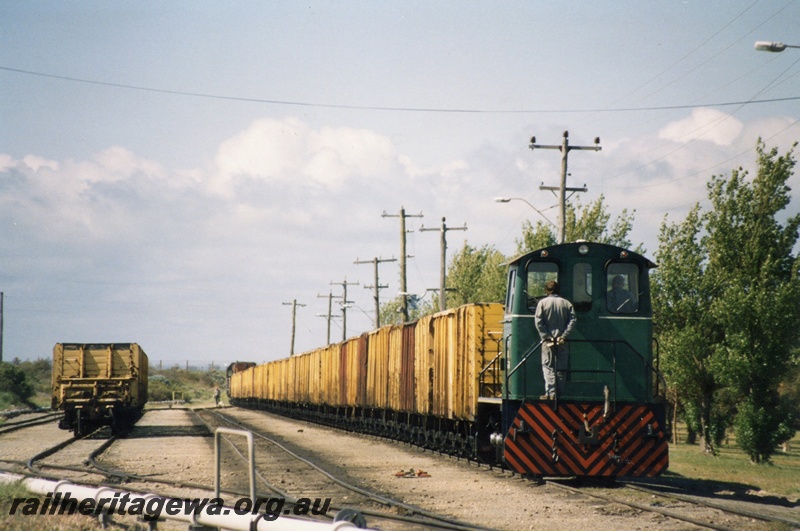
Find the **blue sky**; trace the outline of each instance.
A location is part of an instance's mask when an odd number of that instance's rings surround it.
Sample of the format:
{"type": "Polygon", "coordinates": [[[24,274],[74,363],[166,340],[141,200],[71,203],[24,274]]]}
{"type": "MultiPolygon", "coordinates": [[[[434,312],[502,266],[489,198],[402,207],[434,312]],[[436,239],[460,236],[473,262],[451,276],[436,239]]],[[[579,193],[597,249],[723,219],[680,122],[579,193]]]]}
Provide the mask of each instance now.
{"type": "MultiPolygon", "coordinates": [[[[448,232],[450,257],[465,241],[474,246],[489,244],[512,255],[523,221],[538,216],[522,202],[495,204],[493,196],[521,197],[543,210],[556,202],[539,184],[558,184],[559,152],[528,149],[529,138],[556,145],[568,129],[572,145],[589,145],[599,135],[603,151],[572,151],[569,161],[570,185],[587,185],[583,203],[605,196],[611,214],[636,209],[633,238],[653,255],[663,217],[679,221],[694,202],[704,203],[709,176],[752,167],[757,137],[784,151],[800,138],[800,51],[756,52],[755,40],[776,40],[799,45],[800,1],[509,2],[37,2],[0,0],[0,13],[0,289],[4,294],[4,359],[49,357],[55,342],[139,342],[156,363],[224,364],[237,359],[270,360],[289,354],[291,310],[281,303],[298,300],[296,351],[310,349],[325,342],[325,294],[342,292],[330,282],[361,282],[349,289],[348,337],[372,327],[372,267],[352,262],[399,256],[398,221],[380,216],[402,208],[425,217],[409,219],[409,290],[420,294],[438,285],[439,233],[417,231],[421,227],[468,225],[468,231],[448,232]]],[[[399,288],[397,263],[380,265],[383,299],[395,296],[399,288]]]]}

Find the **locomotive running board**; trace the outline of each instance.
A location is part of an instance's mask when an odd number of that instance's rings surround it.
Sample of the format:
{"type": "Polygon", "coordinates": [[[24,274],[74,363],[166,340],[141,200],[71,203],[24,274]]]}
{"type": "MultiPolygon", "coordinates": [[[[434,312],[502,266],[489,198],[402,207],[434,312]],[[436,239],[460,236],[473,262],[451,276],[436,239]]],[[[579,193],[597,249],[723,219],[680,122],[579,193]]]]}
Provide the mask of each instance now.
{"type": "Polygon", "coordinates": [[[522,403],[504,439],[504,459],[508,467],[522,475],[543,476],[594,476],[617,477],[626,476],[655,477],[668,468],[668,445],[665,429],[663,404],[619,404],[607,420],[603,418],[604,404],[574,403],[561,403],[554,409],[552,402],[522,403]]]}

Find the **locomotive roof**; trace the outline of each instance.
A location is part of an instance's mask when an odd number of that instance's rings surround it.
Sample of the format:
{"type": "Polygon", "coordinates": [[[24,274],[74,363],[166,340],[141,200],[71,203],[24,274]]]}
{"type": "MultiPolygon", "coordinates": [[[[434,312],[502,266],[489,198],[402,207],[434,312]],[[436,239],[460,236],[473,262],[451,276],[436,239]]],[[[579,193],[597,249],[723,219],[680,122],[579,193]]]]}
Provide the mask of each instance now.
{"type": "Polygon", "coordinates": [[[588,245],[590,249],[601,249],[602,254],[611,254],[617,252],[622,253],[626,253],[626,258],[645,263],[648,268],[656,268],[657,264],[640,254],[622,247],[602,243],[580,240],[575,242],[555,245],[542,248],[522,254],[510,260],[507,265],[513,265],[518,263],[532,255],[537,255],[541,256],[542,251],[547,251],[548,255],[554,258],[574,253],[578,254],[578,248],[582,245],[588,245]]]}

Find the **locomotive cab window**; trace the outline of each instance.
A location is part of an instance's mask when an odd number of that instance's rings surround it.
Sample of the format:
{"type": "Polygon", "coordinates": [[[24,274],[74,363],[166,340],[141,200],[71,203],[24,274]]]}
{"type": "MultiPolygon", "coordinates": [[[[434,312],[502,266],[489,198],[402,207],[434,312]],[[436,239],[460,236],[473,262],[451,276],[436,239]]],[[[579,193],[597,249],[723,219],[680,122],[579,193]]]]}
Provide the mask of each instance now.
{"type": "Polygon", "coordinates": [[[573,267],[572,290],[572,302],[577,312],[586,312],[591,310],[592,306],[592,268],[590,264],[586,263],[578,263],[573,267]]]}
{"type": "Polygon", "coordinates": [[[637,313],[639,302],[638,284],[639,286],[639,273],[638,268],[635,264],[625,263],[611,263],[607,269],[607,283],[606,302],[607,308],[611,313],[620,314],[628,314],[637,313]]]}
{"type": "Polygon", "coordinates": [[[512,313],[514,306],[513,306],[516,287],[516,269],[510,269],[508,276],[508,287],[506,296],[505,307],[505,313],[512,313]]]}
{"type": "Polygon", "coordinates": [[[546,296],[545,287],[546,282],[552,280],[559,281],[558,268],[558,264],[551,262],[530,262],[527,268],[527,282],[526,289],[527,305],[530,310],[534,311],[539,300],[546,296]]]}

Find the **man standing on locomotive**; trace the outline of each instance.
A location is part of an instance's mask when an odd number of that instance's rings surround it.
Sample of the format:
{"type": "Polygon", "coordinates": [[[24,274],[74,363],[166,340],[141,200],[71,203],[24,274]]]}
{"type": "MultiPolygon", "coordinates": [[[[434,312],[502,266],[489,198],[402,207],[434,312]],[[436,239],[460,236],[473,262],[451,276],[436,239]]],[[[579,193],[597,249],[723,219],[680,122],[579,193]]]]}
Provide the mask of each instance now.
{"type": "Polygon", "coordinates": [[[575,326],[576,316],[573,305],[567,300],[559,296],[560,288],[557,281],[551,280],[545,283],[545,289],[547,296],[538,303],[535,312],[535,324],[542,341],[542,367],[545,384],[545,394],[540,397],[541,400],[555,400],[556,391],[561,391],[568,366],[569,350],[565,343],[568,336],[575,326]],[[555,384],[558,377],[558,385],[555,384]]]}

